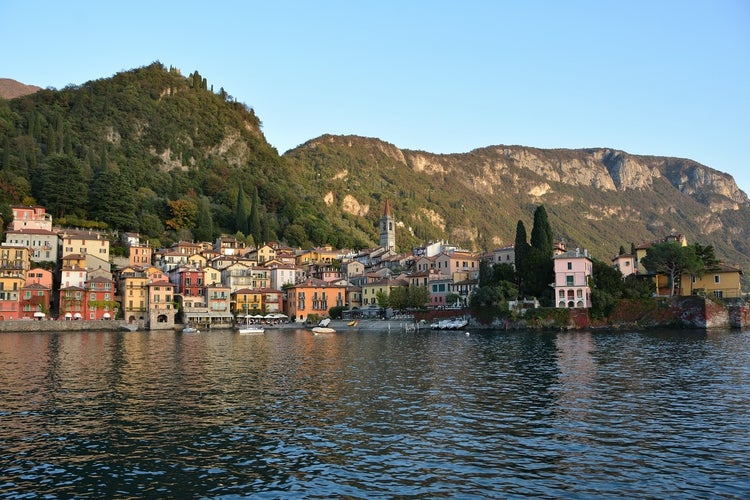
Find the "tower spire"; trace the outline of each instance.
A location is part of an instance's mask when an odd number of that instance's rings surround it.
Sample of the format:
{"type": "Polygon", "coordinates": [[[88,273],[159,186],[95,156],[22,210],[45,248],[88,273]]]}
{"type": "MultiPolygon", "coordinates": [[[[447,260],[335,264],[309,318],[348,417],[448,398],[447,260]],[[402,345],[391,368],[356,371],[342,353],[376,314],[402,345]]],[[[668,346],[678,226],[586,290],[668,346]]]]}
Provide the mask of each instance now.
{"type": "Polygon", "coordinates": [[[390,201],[386,198],[383,209],[383,214],[380,219],[380,246],[390,250],[395,250],[396,243],[395,240],[395,227],[391,212],[390,201]]]}

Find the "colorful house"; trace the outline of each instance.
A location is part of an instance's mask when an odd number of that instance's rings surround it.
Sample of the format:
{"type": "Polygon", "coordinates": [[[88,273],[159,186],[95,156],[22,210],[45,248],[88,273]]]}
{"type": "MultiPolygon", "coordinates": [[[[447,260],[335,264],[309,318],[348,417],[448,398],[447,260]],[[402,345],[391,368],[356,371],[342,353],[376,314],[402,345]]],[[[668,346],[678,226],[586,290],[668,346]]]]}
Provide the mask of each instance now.
{"type": "Polygon", "coordinates": [[[51,298],[51,288],[38,283],[28,283],[20,289],[20,296],[19,319],[48,319],[49,317],[51,298]]]}
{"type": "Polygon", "coordinates": [[[11,209],[13,217],[8,226],[8,231],[29,230],[39,230],[52,231],[52,215],[47,213],[45,207],[39,206],[11,205],[11,209]]]}
{"type": "Polygon", "coordinates": [[[90,320],[101,320],[116,319],[120,304],[116,300],[116,293],[114,280],[98,277],[90,279],[85,283],[86,293],[86,311],[83,318],[90,320]]]}
{"type": "Polygon", "coordinates": [[[59,317],[68,320],[78,320],[83,319],[86,311],[86,289],[82,286],[74,286],[65,286],[60,289],[59,294],[59,317]]]}
{"type": "Polygon", "coordinates": [[[342,286],[327,283],[321,280],[311,278],[294,285],[287,289],[287,293],[286,314],[295,321],[300,322],[304,322],[311,315],[316,315],[322,317],[328,316],[329,309],[336,306],[345,306],[346,288],[342,286]]]}
{"type": "Polygon", "coordinates": [[[79,231],[67,229],[60,232],[61,258],[71,254],[89,254],[97,257],[102,261],[109,263],[109,252],[110,242],[106,236],[94,231],[79,231]]]}
{"type": "Polygon", "coordinates": [[[5,236],[6,243],[12,246],[23,246],[28,248],[31,253],[30,258],[38,262],[42,261],[57,262],[58,258],[58,237],[57,233],[46,229],[23,228],[16,230],[10,230],[6,231],[5,236]]]}
{"type": "Polygon", "coordinates": [[[262,310],[262,297],[259,289],[243,288],[236,291],[231,294],[231,308],[233,313],[239,316],[244,316],[248,314],[261,314],[262,310]]]}
{"type": "Polygon", "coordinates": [[[741,284],[742,271],[739,267],[734,267],[722,264],[718,265],[707,271],[701,276],[690,275],[686,273],[681,276],[681,295],[688,295],[699,294],[716,298],[737,298],[742,297],[741,284]]]}
{"type": "Polygon", "coordinates": [[[582,252],[578,249],[563,253],[553,258],[555,278],[554,289],[556,304],[558,308],[591,308],[591,291],[589,285],[589,280],[593,272],[593,263],[586,250],[582,252]]]}
{"type": "Polygon", "coordinates": [[[149,245],[141,244],[133,244],[129,246],[129,266],[135,266],[146,267],[152,264],[153,249],[149,245]]]}
{"type": "Polygon", "coordinates": [[[121,300],[121,309],[123,312],[123,318],[130,323],[138,321],[145,321],[148,317],[148,287],[149,279],[145,272],[135,272],[133,273],[121,274],[119,291],[121,300]]]}
{"type": "Polygon", "coordinates": [[[206,300],[211,324],[218,325],[231,325],[234,321],[234,317],[231,311],[231,296],[230,287],[218,284],[212,285],[206,287],[206,300]]]}
{"type": "Polygon", "coordinates": [[[148,326],[151,330],[164,329],[174,329],[176,310],[174,303],[174,285],[166,280],[148,283],[148,326]]]}
{"type": "Polygon", "coordinates": [[[400,279],[385,278],[379,280],[364,284],[361,286],[362,292],[362,303],[363,307],[375,307],[379,306],[378,301],[378,294],[384,294],[387,298],[394,288],[404,288],[409,286],[408,281],[400,279]]]}
{"type": "Polygon", "coordinates": [[[628,253],[618,255],[612,259],[613,267],[621,272],[622,276],[626,277],[632,274],[637,274],[636,259],[635,255],[628,253]]]}

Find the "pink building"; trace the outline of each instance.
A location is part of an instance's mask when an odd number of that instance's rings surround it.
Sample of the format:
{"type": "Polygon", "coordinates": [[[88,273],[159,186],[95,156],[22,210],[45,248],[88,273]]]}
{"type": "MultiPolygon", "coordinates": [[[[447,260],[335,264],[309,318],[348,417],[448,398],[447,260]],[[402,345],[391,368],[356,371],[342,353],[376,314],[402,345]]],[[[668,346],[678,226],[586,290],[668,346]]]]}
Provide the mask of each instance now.
{"type": "Polygon", "coordinates": [[[586,251],[575,250],[563,253],[554,257],[555,287],[555,300],[558,308],[591,308],[591,291],[589,285],[589,280],[593,271],[593,263],[586,251]]]}

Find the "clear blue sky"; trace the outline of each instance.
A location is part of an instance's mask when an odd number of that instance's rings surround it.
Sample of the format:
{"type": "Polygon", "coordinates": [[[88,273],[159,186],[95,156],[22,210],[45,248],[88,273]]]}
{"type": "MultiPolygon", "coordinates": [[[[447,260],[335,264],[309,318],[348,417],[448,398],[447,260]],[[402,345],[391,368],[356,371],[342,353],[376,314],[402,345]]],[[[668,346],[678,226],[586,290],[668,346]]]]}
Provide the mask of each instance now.
{"type": "Polygon", "coordinates": [[[197,69],[218,92],[219,87],[256,110],[267,139],[280,153],[325,133],[378,137],[402,148],[457,154],[488,145],[513,144],[545,148],[611,147],[636,154],[686,157],[734,176],[743,191],[750,192],[750,164],[746,150],[750,142],[750,0],[660,1],[554,0],[416,1],[320,1],[144,2],[0,0],[0,19],[4,49],[0,61],[0,76],[39,86],[61,88],[158,62],[179,68],[186,75],[197,69]]]}

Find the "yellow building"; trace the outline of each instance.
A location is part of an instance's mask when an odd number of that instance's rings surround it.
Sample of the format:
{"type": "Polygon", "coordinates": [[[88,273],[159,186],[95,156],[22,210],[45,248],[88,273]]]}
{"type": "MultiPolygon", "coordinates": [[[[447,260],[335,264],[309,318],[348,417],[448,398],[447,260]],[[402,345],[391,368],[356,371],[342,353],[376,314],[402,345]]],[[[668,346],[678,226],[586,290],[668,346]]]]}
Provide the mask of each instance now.
{"type": "Polygon", "coordinates": [[[145,321],[148,316],[148,286],[149,278],[143,273],[129,273],[120,277],[120,295],[123,314],[123,318],[130,323],[138,321],[145,321]]]}
{"type": "Polygon", "coordinates": [[[741,269],[722,264],[718,264],[715,268],[707,271],[703,276],[697,277],[686,273],[681,276],[681,295],[688,295],[699,294],[719,298],[737,298],[742,296],[741,285],[741,281],[742,273],[741,269]]]}

